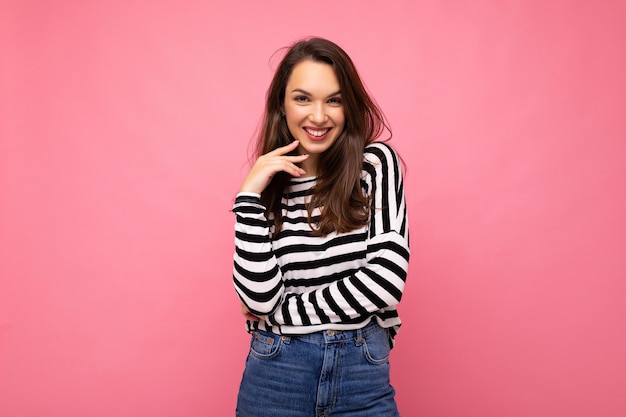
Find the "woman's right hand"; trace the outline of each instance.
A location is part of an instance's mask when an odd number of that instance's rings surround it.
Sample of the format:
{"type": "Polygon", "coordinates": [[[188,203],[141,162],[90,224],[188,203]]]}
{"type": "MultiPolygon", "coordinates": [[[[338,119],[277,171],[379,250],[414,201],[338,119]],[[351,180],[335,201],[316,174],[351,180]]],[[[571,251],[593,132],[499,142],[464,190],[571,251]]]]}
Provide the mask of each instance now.
{"type": "Polygon", "coordinates": [[[257,316],[251,313],[247,307],[246,308],[245,304],[241,303],[241,313],[247,320],[254,321],[260,321],[261,319],[257,316]]]}
{"type": "Polygon", "coordinates": [[[240,192],[249,192],[261,194],[276,173],[283,171],[295,177],[299,177],[306,173],[303,169],[295,165],[307,159],[308,155],[289,156],[288,153],[294,150],[298,147],[299,143],[297,140],[287,145],[278,148],[259,157],[247,175],[241,187],[240,192]]]}

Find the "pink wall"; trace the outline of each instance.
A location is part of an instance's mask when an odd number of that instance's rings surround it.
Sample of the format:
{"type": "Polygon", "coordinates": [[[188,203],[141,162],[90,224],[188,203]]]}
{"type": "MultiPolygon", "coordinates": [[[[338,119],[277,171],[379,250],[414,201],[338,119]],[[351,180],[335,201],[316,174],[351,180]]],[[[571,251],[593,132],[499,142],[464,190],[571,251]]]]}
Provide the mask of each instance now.
{"type": "Polygon", "coordinates": [[[392,374],[403,416],[439,417],[614,417],[626,415],[626,186],[626,107],[624,1],[399,1],[395,2],[329,1],[234,1],[218,6],[207,1],[0,1],[0,417],[231,416],[248,343],[231,281],[232,227],[231,202],[245,172],[249,141],[258,121],[271,70],[268,61],[274,50],[302,36],[316,34],[335,40],[351,54],[394,127],[393,142],[406,161],[413,248],[409,281],[401,309],[405,324],[393,353],[392,374]]]}

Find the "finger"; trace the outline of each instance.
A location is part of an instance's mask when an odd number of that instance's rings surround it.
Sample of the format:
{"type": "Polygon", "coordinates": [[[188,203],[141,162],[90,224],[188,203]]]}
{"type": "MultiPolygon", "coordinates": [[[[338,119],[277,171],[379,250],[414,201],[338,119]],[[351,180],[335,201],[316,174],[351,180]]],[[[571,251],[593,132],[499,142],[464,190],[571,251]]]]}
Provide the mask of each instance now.
{"type": "Polygon", "coordinates": [[[309,158],[309,154],[295,155],[281,155],[283,156],[266,154],[260,157],[255,164],[257,166],[260,168],[270,168],[278,170],[276,171],[282,170],[282,166],[286,164],[295,164],[300,163],[309,158]]]}
{"type": "Polygon", "coordinates": [[[288,161],[295,163],[298,163],[303,161],[307,159],[310,156],[307,154],[300,154],[302,155],[292,156],[284,156],[283,158],[288,161]]]}
{"type": "Polygon", "coordinates": [[[271,165],[272,165],[271,170],[275,172],[283,171],[291,175],[296,176],[300,176],[306,174],[306,170],[295,164],[306,159],[308,155],[293,157],[285,157],[278,160],[273,161],[271,165]]]}
{"type": "Polygon", "coordinates": [[[241,314],[247,319],[253,321],[260,321],[260,318],[253,314],[252,314],[244,303],[241,303],[241,314]]]}
{"type": "Polygon", "coordinates": [[[276,173],[282,171],[292,174],[297,173],[303,174],[306,172],[297,165],[310,157],[307,154],[294,156],[274,156],[267,154],[262,156],[261,156],[253,168],[258,172],[264,171],[265,172],[272,176],[276,173]]]}
{"type": "Polygon", "coordinates": [[[287,153],[292,151],[297,148],[299,144],[299,140],[294,140],[294,141],[290,143],[287,145],[277,148],[274,150],[267,153],[266,155],[283,155],[287,153]]]}
{"type": "Polygon", "coordinates": [[[265,154],[259,157],[246,177],[240,189],[240,192],[252,192],[260,194],[268,185],[276,173],[283,171],[292,176],[299,177],[307,173],[305,170],[295,164],[297,164],[307,159],[308,155],[289,156],[265,154]]]}

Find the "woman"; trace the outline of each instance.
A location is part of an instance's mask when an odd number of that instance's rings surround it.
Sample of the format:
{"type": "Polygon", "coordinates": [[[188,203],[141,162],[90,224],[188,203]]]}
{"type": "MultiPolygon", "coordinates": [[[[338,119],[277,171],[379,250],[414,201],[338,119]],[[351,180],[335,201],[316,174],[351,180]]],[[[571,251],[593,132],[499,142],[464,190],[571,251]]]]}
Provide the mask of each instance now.
{"type": "Polygon", "coordinates": [[[237,417],[324,416],[399,417],[389,379],[389,352],[400,324],[396,308],[403,291],[409,257],[408,228],[401,170],[398,157],[389,145],[375,141],[387,127],[383,115],[366,91],[350,58],[339,46],[325,39],[313,38],[295,43],[287,52],[274,76],[267,94],[265,113],[258,140],[258,157],[242,184],[233,207],[236,218],[235,232],[234,282],[252,338],[238,397],[237,417]]]}

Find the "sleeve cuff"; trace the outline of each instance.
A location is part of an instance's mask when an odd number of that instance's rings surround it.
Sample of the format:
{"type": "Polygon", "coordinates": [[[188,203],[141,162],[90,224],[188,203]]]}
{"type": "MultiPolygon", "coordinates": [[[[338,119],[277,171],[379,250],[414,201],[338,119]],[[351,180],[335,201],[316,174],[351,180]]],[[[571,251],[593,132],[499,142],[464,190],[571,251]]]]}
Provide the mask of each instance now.
{"type": "Polygon", "coordinates": [[[251,192],[241,192],[236,195],[235,202],[247,202],[260,203],[260,194],[255,193],[251,192]]]}

